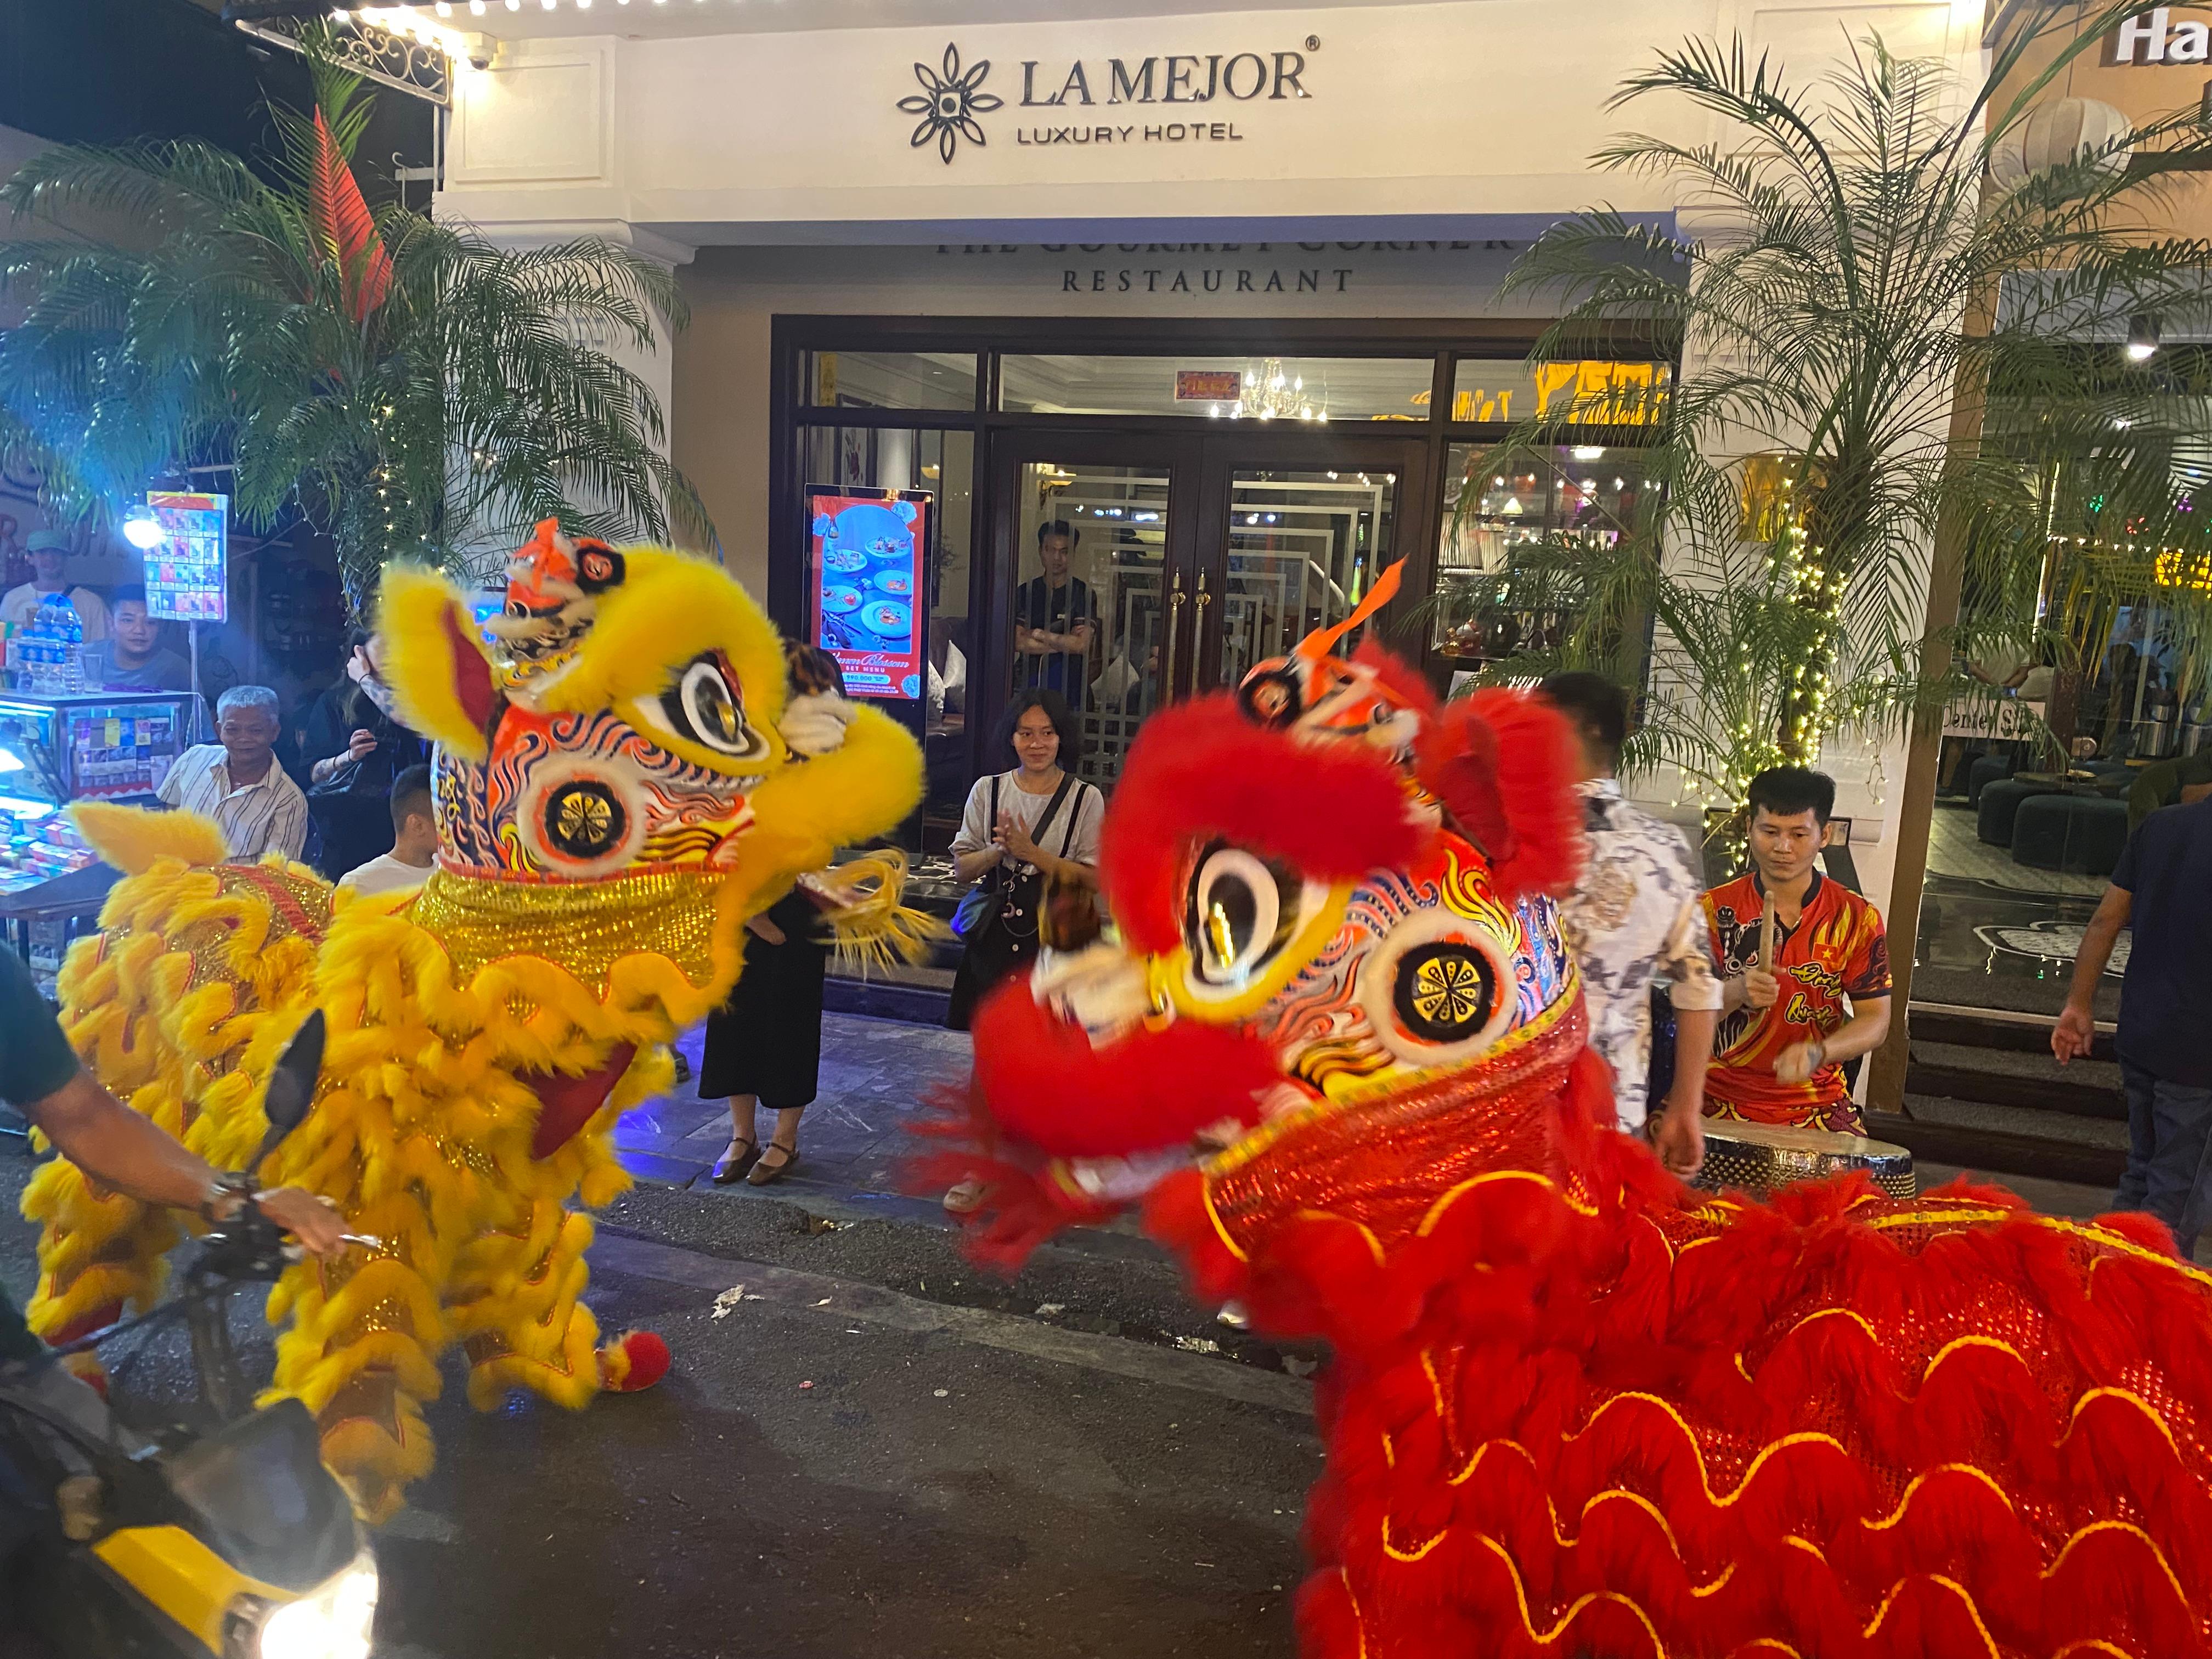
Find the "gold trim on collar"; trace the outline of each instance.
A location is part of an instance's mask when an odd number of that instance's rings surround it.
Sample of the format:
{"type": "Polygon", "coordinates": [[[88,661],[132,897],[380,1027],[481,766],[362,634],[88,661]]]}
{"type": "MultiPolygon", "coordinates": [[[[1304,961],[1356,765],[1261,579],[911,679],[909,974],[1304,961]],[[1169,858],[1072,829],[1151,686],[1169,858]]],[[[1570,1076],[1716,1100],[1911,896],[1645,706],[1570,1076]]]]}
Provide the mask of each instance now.
{"type": "Polygon", "coordinates": [[[491,962],[514,957],[535,957],[554,963],[605,999],[613,963],[628,956],[647,954],[666,957],[696,988],[713,979],[717,890],[727,878],[724,873],[659,872],[580,884],[507,881],[456,875],[441,868],[434,871],[411,906],[411,919],[440,940],[453,962],[456,983],[465,984],[491,962]]]}

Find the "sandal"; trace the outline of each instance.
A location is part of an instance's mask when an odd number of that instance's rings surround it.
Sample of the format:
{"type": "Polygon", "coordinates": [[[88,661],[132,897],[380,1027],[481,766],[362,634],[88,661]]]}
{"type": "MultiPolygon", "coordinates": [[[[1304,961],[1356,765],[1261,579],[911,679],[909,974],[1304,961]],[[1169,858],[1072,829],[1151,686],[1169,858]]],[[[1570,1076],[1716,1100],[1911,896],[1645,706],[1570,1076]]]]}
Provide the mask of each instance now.
{"type": "Polygon", "coordinates": [[[955,1215],[969,1215],[981,1208],[990,1192],[990,1187],[980,1176],[969,1176],[963,1179],[945,1194],[942,1202],[945,1211],[955,1215]]]}
{"type": "Polygon", "coordinates": [[[732,1184],[746,1177],[762,1156],[762,1149],[755,1140],[733,1136],[711,1176],[712,1184],[720,1185],[732,1184]],[[738,1150],[741,1146],[744,1149],[741,1154],[738,1150]]]}
{"type": "Polygon", "coordinates": [[[781,1142],[771,1141],[746,1177],[747,1183],[757,1187],[770,1185],[782,1179],[800,1161],[797,1146],[787,1146],[781,1142]],[[770,1162],[766,1154],[770,1152],[783,1154],[779,1161],[770,1162]]]}

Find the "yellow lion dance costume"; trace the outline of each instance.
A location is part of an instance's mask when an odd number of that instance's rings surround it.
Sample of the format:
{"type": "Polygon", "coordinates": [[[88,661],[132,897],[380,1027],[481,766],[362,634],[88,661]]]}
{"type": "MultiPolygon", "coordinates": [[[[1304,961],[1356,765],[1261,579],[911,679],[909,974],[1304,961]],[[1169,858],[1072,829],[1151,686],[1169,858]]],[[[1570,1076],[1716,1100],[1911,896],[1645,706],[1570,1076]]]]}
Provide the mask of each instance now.
{"type": "MultiPolygon", "coordinates": [[[[645,1387],[667,1365],[659,1338],[636,1332],[604,1348],[582,1293],[592,1223],[569,1205],[605,1206],[629,1185],[609,1143],[617,1115],[671,1084],[667,1042],[724,1000],[741,966],[743,926],[807,878],[843,907],[830,913],[844,945],[911,946],[896,856],[860,861],[815,882],[840,847],[890,830],[920,799],[922,764],[914,740],[884,714],[822,695],[790,697],[781,643],[763,613],[720,568],[672,551],[568,540],[548,521],[514,562],[490,653],[458,589],[420,569],[387,573],[379,619],[387,675],[408,723],[435,741],[439,860],[420,892],[344,897],[297,864],[228,865],[216,826],[193,816],[80,806],[84,832],[122,872],[96,936],[74,946],[61,979],[64,1027],[103,1084],[222,1169],[251,1158],[263,1133],[260,1079],[311,1007],[324,1010],[330,1030],[315,1109],[260,1175],[327,1194],[380,1249],[294,1268],[271,1296],[270,1318],[282,1322],[274,1397],[298,1396],[320,1419],[324,1456],[372,1520],[388,1516],[434,1459],[420,1405],[440,1394],[439,1353],[458,1340],[468,1352],[471,1403],[486,1409],[520,1386],[577,1409],[603,1388],[645,1387]]],[[[44,1226],[33,1328],[60,1341],[155,1298],[176,1225],[168,1212],[94,1191],[73,1166],[56,1161],[33,1181],[22,1208],[44,1226]]]]}

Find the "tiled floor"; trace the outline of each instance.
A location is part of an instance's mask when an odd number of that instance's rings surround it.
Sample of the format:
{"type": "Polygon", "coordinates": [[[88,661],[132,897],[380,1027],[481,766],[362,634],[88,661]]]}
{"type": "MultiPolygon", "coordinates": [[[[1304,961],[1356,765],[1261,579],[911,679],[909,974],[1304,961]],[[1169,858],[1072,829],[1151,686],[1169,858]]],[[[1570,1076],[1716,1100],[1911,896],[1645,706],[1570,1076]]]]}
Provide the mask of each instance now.
{"type": "Polygon", "coordinates": [[[2008,849],[1984,844],[1978,839],[1976,814],[1964,806],[1938,805],[1932,816],[1927,866],[1931,872],[1987,882],[2021,893],[2097,897],[2106,884],[2104,878],[2033,869],[2014,862],[2008,849]]]}
{"type": "MultiPolygon", "coordinates": [[[[2082,930],[2107,884],[2104,878],[2030,870],[2012,863],[2004,849],[1984,846],[1975,839],[1974,815],[1962,807],[1938,805],[1931,824],[1929,873],[1922,901],[1914,1001],[2054,1015],[2063,1006],[2082,930]]],[[[2097,996],[2099,1018],[2114,1018],[2128,934],[2124,933],[2097,996]]]]}
{"type": "MultiPolygon", "coordinates": [[[[831,1012],[823,1015],[820,1098],[805,1113],[800,1131],[801,1164],[775,1189],[780,1196],[799,1199],[811,1195],[896,1191],[896,1166],[914,1148],[906,1130],[932,1087],[963,1079],[969,1062],[969,1041],[966,1034],[908,1023],[831,1012]]],[[[625,1114],[617,1127],[616,1144],[623,1164],[640,1177],[686,1186],[708,1175],[729,1139],[730,1121],[723,1101],[702,1101],[687,1083],[672,1094],[625,1114]]],[[[700,1065],[702,1031],[693,1031],[678,1042],[696,1077],[700,1065]]]]}

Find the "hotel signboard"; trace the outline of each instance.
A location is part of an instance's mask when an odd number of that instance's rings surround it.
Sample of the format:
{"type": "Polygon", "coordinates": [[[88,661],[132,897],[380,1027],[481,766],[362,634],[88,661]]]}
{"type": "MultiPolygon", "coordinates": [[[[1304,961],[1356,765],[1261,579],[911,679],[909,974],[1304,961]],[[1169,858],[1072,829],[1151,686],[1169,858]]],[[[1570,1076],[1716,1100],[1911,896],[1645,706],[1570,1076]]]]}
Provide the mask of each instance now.
{"type": "MultiPolygon", "coordinates": [[[[1013,130],[1017,146],[1241,143],[1249,136],[1234,117],[1239,108],[1311,100],[1306,78],[1321,40],[1308,34],[1299,48],[1081,58],[1059,63],[1022,59],[1017,109],[1052,112],[1013,130]]],[[[935,148],[941,161],[950,165],[963,143],[986,147],[990,136],[982,118],[1006,109],[1009,100],[992,87],[993,59],[963,53],[958,42],[948,42],[938,62],[914,62],[911,71],[921,89],[896,100],[897,109],[919,118],[908,138],[911,149],[935,148]]]]}

